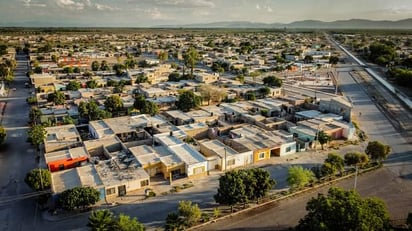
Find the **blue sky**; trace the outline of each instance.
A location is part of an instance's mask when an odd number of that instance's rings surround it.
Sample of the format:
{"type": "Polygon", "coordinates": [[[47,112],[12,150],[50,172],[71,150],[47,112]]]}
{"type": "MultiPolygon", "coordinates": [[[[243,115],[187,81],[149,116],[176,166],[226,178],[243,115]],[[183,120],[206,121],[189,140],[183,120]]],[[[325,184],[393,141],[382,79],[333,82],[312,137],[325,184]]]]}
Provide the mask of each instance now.
{"type": "Polygon", "coordinates": [[[142,27],[160,25],[176,25],[225,21],[247,21],[272,23],[276,22],[285,23],[308,19],[328,21],[356,18],[380,20],[397,20],[412,17],[412,0],[0,0],[0,26],[109,26],[142,27]]]}

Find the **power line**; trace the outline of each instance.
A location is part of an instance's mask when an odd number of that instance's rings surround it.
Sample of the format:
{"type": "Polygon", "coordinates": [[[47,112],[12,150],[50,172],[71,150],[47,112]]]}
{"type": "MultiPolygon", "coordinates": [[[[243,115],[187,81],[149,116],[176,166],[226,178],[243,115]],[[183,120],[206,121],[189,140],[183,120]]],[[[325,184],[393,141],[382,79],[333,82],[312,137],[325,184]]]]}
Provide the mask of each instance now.
{"type": "Polygon", "coordinates": [[[23,194],[16,195],[10,196],[0,197],[0,205],[6,204],[9,203],[16,201],[27,199],[43,195],[50,193],[52,192],[49,190],[43,190],[45,191],[40,191],[23,194]]]}

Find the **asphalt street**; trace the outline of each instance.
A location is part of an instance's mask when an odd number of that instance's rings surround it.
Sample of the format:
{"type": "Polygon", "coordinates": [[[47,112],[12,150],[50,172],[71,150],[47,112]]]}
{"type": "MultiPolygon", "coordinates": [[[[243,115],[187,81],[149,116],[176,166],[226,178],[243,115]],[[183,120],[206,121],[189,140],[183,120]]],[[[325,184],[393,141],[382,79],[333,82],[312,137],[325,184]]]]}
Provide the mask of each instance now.
{"type": "Polygon", "coordinates": [[[33,199],[19,200],[22,194],[32,193],[32,191],[24,182],[24,178],[27,172],[36,167],[36,162],[33,149],[30,144],[26,142],[27,136],[27,124],[29,107],[25,101],[29,94],[29,89],[25,88],[24,83],[29,80],[26,76],[27,68],[27,59],[25,55],[16,55],[17,67],[15,71],[15,81],[10,85],[10,89],[14,88],[17,90],[10,90],[9,96],[0,98],[0,102],[7,102],[3,115],[1,119],[2,125],[7,131],[7,137],[5,142],[0,147],[0,185],[1,189],[0,194],[0,230],[36,230],[37,216],[35,203],[33,199]]]}

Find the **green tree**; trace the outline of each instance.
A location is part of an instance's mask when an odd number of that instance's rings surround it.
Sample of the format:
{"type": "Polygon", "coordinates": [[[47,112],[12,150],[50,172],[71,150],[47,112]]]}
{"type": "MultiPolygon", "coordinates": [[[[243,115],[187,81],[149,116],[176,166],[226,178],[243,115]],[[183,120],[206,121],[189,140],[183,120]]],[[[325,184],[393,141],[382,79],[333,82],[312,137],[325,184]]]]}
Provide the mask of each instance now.
{"type": "Polygon", "coordinates": [[[48,95],[47,101],[50,102],[52,102],[56,105],[62,105],[64,104],[66,99],[64,93],[60,91],[56,91],[48,95]]]}
{"type": "Polygon", "coordinates": [[[245,170],[251,172],[250,176],[253,177],[253,178],[256,183],[252,184],[253,188],[252,190],[253,192],[253,196],[248,199],[253,200],[257,200],[257,203],[259,203],[259,199],[265,197],[272,188],[276,185],[276,181],[272,179],[271,178],[270,173],[266,170],[259,168],[255,168],[253,169],[245,170]]]}
{"type": "Polygon", "coordinates": [[[110,68],[106,60],[103,60],[100,65],[100,70],[105,71],[109,71],[110,69],[110,68]]]}
{"type": "Polygon", "coordinates": [[[114,64],[112,67],[113,71],[117,72],[116,73],[116,75],[121,75],[124,71],[126,68],[126,66],[122,64],[114,64]]]}
{"type": "Polygon", "coordinates": [[[63,70],[64,73],[69,74],[74,73],[74,69],[71,67],[64,67],[63,70]]]}
{"type": "Polygon", "coordinates": [[[391,151],[391,147],[388,145],[386,145],[378,141],[370,141],[367,146],[365,152],[372,160],[379,162],[380,162],[388,157],[387,156],[391,151]]]}
{"type": "Polygon", "coordinates": [[[96,81],[97,80],[90,80],[86,82],[87,89],[88,88],[93,89],[98,87],[98,85],[96,81]]]}
{"type": "Polygon", "coordinates": [[[32,106],[29,112],[29,117],[30,123],[35,124],[39,123],[40,121],[40,117],[41,119],[42,114],[41,110],[34,106],[32,106]]]}
{"type": "Polygon", "coordinates": [[[255,92],[251,91],[248,91],[247,93],[246,91],[245,98],[247,100],[255,101],[256,100],[256,96],[255,92]]]}
{"type": "Polygon", "coordinates": [[[239,74],[236,78],[239,82],[243,84],[245,80],[245,76],[243,74],[239,74]]]}
{"type": "Polygon", "coordinates": [[[214,198],[217,203],[230,206],[233,213],[233,206],[239,203],[243,203],[247,199],[245,189],[241,175],[236,171],[225,172],[225,174],[219,178],[219,185],[216,196],[214,194],[214,198]]]}
{"type": "Polygon", "coordinates": [[[152,116],[156,115],[159,111],[159,109],[156,103],[149,101],[146,100],[143,105],[143,106],[140,110],[141,113],[144,114],[150,114],[152,116]]]}
{"type": "Polygon", "coordinates": [[[282,80],[274,76],[268,76],[264,78],[263,79],[263,83],[268,86],[271,87],[281,87],[282,85],[282,80]]]}
{"type": "Polygon", "coordinates": [[[341,176],[344,169],[344,159],[339,155],[335,153],[329,153],[327,157],[324,162],[325,164],[328,163],[335,169],[338,170],[341,176]]]}
{"type": "Polygon", "coordinates": [[[335,188],[330,188],[327,196],[319,194],[317,198],[312,198],[307,204],[306,209],[308,213],[304,218],[300,220],[299,224],[296,228],[297,231],[311,231],[328,230],[341,231],[356,230],[360,231],[379,230],[389,230],[389,215],[384,202],[376,198],[372,198],[362,199],[358,193],[354,191],[344,191],[343,189],[335,188]]]}
{"type": "Polygon", "coordinates": [[[135,100],[133,106],[136,109],[141,110],[143,108],[146,101],[145,97],[143,95],[139,94],[135,96],[135,100]]]}
{"type": "Polygon", "coordinates": [[[374,62],[380,65],[386,65],[391,61],[393,61],[396,56],[396,51],[392,45],[393,44],[388,44],[380,42],[375,42],[370,45],[369,48],[370,53],[369,54],[369,59],[374,62]]]}
{"type": "Polygon", "coordinates": [[[335,175],[337,171],[336,166],[335,166],[330,163],[324,163],[321,167],[321,175],[324,176],[333,176],[335,175]]]}
{"type": "Polygon", "coordinates": [[[112,212],[106,209],[102,210],[96,210],[91,213],[88,218],[88,222],[89,223],[86,225],[90,227],[92,231],[110,231],[115,229],[116,228],[116,224],[115,217],[112,212]]]}
{"type": "Polygon", "coordinates": [[[74,67],[73,69],[73,73],[80,73],[81,71],[79,67],[74,67]]]}
{"type": "Polygon", "coordinates": [[[407,219],[406,224],[408,228],[408,230],[412,230],[412,213],[411,211],[408,215],[407,219]]]}
{"type": "Polygon", "coordinates": [[[192,226],[197,223],[200,219],[201,215],[201,211],[197,204],[192,204],[192,202],[190,201],[179,201],[178,210],[178,212],[179,216],[183,218],[183,224],[188,227],[192,226]]]}
{"type": "Polygon", "coordinates": [[[182,221],[180,218],[178,213],[176,212],[170,212],[167,216],[166,220],[165,229],[167,231],[171,231],[184,230],[184,224],[183,226],[182,221]]]}
{"type": "Polygon", "coordinates": [[[193,76],[194,68],[197,63],[200,59],[199,53],[198,52],[194,47],[190,47],[184,56],[184,61],[185,65],[190,67],[191,69],[191,76],[193,76]]]}
{"type": "Polygon", "coordinates": [[[32,190],[37,191],[41,191],[45,190],[50,189],[51,185],[51,174],[49,170],[47,169],[36,168],[27,173],[24,181],[32,190]]]}
{"type": "Polygon", "coordinates": [[[1,144],[5,141],[7,134],[6,129],[5,131],[4,127],[0,126],[0,144],[1,144]]]}
{"type": "Polygon", "coordinates": [[[4,77],[4,80],[8,86],[9,85],[14,81],[14,74],[10,74],[4,77]]]}
{"type": "Polygon", "coordinates": [[[179,98],[177,102],[176,101],[176,106],[181,110],[185,112],[190,111],[190,109],[198,107],[200,104],[200,97],[196,96],[192,91],[184,91],[183,93],[179,95],[179,98]]]}
{"type": "Polygon", "coordinates": [[[77,81],[71,81],[67,84],[66,89],[66,90],[71,91],[77,91],[81,86],[81,84],[77,81]]]}
{"type": "Polygon", "coordinates": [[[304,58],[304,63],[312,63],[314,59],[313,56],[309,55],[306,55],[304,58]]]}
{"type": "Polygon", "coordinates": [[[41,74],[43,71],[42,67],[38,66],[34,68],[34,73],[39,74],[41,74]]]}
{"type": "Polygon", "coordinates": [[[148,81],[148,80],[147,76],[142,73],[142,74],[137,75],[135,82],[136,84],[140,85],[140,84],[148,81]]]}
{"type": "Polygon", "coordinates": [[[359,166],[361,167],[369,162],[369,159],[367,155],[363,153],[357,152],[349,152],[351,153],[346,153],[344,157],[344,163],[349,166],[359,166]]]}
{"type": "Polygon", "coordinates": [[[179,82],[181,78],[180,79],[180,75],[179,73],[175,71],[175,72],[170,73],[168,77],[168,81],[177,82],[179,82]]]}
{"type": "Polygon", "coordinates": [[[335,65],[339,62],[339,57],[335,56],[330,56],[329,61],[330,64],[335,65]]]}
{"type": "Polygon", "coordinates": [[[159,59],[162,64],[163,62],[168,60],[168,53],[167,51],[163,51],[159,53],[158,58],[159,59]]]}
{"type": "Polygon", "coordinates": [[[4,44],[0,44],[0,56],[7,54],[7,50],[8,46],[4,44]]]}
{"type": "Polygon", "coordinates": [[[138,218],[130,218],[129,216],[122,214],[120,214],[117,219],[116,230],[123,231],[144,231],[145,229],[144,225],[140,223],[137,219],[138,218]]]}
{"type": "Polygon", "coordinates": [[[75,124],[75,120],[69,115],[67,115],[63,117],[63,124],[75,124]]]}
{"type": "Polygon", "coordinates": [[[98,71],[100,66],[100,65],[98,61],[93,61],[91,65],[92,72],[93,71],[98,71]]]}
{"type": "Polygon", "coordinates": [[[28,131],[28,137],[31,143],[37,147],[37,149],[38,149],[40,145],[44,143],[44,140],[46,137],[47,132],[46,132],[45,128],[41,125],[33,125],[28,131]]]}
{"type": "Polygon", "coordinates": [[[78,109],[81,117],[86,118],[90,121],[94,120],[98,120],[102,119],[109,118],[111,117],[111,113],[106,111],[99,108],[96,102],[97,101],[91,100],[88,102],[81,102],[78,109]]]}
{"type": "Polygon", "coordinates": [[[119,95],[112,95],[108,97],[107,97],[104,103],[105,107],[105,109],[111,113],[118,113],[123,110],[123,102],[119,95]]]}
{"type": "Polygon", "coordinates": [[[324,150],[324,144],[325,144],[331,141],[332,139],[333,138],[324,132],[325,131],[322,131],[322,130],[317,133],[317,139],[321,145],[321,149],[324,150]]]}
{"type": "Polygon", "coordinates": [[[138,64],[137,63],[134,59],[130,58],[129,58],[125,60],[124,59],[124,63],[125,69],[129,69],[129,68],[131,69],[136,68],[134,67],[138,64]]]}
{"type": "Polygon", "coordinates": [[[91,187],[86,186],[88,187],[74,187],[76,188],[66,190],[61,193],[60,196],[58,200],[59,204],[61,205],[63,209],[70,211],[74,210],[78,208],[85,208],[94,204],[99,201],[100,193],[99,191],[91,187]]]}
{"type": "Polygon", "coordinates": [[[258,89],[260,95],[264,97],[264,98],[268,96],[266,95],[269,95],[271,91],[269,87],[261,87],[263,88],[259,88],[259,91],[258,89]]]}
{"type": "Polygon", "coordinates": [[[313,181],[314,179],[314,174],[311,170],[305,169],[301,166],[293,166],[288,169],[288,174],[287,181],[291,188],[294,189],[298,189],[302,188],[313,181]]]}

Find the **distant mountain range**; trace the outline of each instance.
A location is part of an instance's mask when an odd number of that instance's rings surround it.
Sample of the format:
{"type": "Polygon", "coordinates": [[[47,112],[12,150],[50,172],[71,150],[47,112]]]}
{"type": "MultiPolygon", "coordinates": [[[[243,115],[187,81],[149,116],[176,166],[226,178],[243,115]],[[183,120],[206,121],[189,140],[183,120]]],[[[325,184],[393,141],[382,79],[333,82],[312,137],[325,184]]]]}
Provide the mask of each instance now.
{"type": "Polygon", "coordinates": [[[278,23],[263,23],[244,21],[239,21],[217,22],[201,24],[172,25],[158,26],[155,27],[178,28],[268,28],[279,29],[283,28],[306,29],[412,29],[412,18],[405,19],[396,21],[390,21],[386,20],[378,21],[362,19],[357,19],[341,20],[329,22],[320,21],[316,20],[309,20],[297,21],[290,23],[286,24],[278,23]]]}

